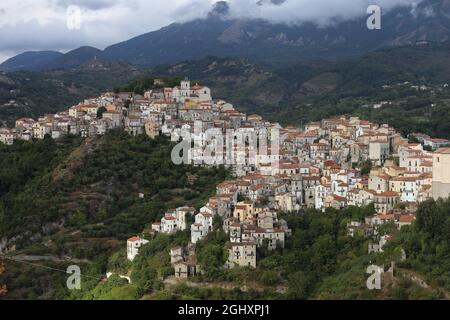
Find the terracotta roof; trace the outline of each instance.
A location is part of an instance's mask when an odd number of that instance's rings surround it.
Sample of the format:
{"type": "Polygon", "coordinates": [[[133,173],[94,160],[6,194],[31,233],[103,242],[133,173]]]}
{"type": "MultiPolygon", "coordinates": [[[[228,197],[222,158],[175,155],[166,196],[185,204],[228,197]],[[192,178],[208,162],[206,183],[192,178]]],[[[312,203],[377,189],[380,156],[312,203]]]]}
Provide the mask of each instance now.
{"type": "Polygon", "coordinates": [[[393,214],[380,214],[382,215],[378,215],[377,218],[379,218],[381,220],[394,220],[394,218],[395,218],[393,214]]]}
{"type": "Polygon", "coordinates": [[[383,192],[379,194],[379,196],[388,197],[394,197],[398,196],[398,193],[393,191],[385,191],[387,192],[383,192]]]}
{"type": "Polygon", "coordinates": [[[450,154],[450,148],[440,148],[436,150],[435,153],[440,154],[450,154]]]}
{"type": "Polygon", "coordinates": [[[416,216],[414,215],[401,215],[399,218],[399,222],[404,223],[410,223],[416,219],[416,216]]]}
{"type": "Polygon", "coordinates": [[[136,236],[132,237],[127,240],[130,242],[134,242],[142,240],[139,238],[141,237],[136,236]]]}
{"type": "Polygon", "coordinates": [[[348,200],[344,197],[343,197],[336,195],[332,195],[333,198],[338,201],[346,201],[348,200]]]}
{"type": "Polygon", "coordinates": [[[205,217],[212,217],[212,214],[204,212],[200,213],[202,215],[205,217]]]}

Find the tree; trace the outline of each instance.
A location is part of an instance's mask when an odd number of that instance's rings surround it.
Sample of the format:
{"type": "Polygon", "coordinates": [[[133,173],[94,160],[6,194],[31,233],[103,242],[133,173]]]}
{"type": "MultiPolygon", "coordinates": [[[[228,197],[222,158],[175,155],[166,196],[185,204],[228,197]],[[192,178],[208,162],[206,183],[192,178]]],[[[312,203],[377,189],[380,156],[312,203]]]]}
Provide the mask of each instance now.
{"type": "Polygon", "coordinates": [[[108,262],[108,269],[112,271],[112,272],[121,273],[127,273],[129,268],[130,268],[131,263],[129,262],[127,258],[126,251],[124,250],[119,250],[111,256],[108,262]]]}
{"type": "Polygon", "coordinates": [[[273,286],[277,284],[278,280],[278,276],[277,272],[269,270],[268,271],[264,271],[261,277],[261,280],[264,285],[269,286],[273,286]]]}
{"type": "Polygon", "coordinates": [[[70,220],[70,224],[73,226],[77,227],[81,227],[87,224],[87,217],[85,213],[80,210],[77,210],[72,216],[70,220]]]}
{"type": "Polygon", "coordinates": [[[293,274],[289,277],[289,287],[287,293],[287,294],[290,299],[297,300],[302,300],[307,298],[308,294],[308,282],[305,275],[302,271],[298,271],[293,274]]]}
{"type": "Polygon", "coordinates": [[[417,214],[417,225],[418,229],[427,233],[432,237],[439,237],[443,235],[446,224],[446,220],[448,220],[448,208],[450,203],[450,199],[445,201],[441,200],[437,202],[433,200],[429,200],[429,201],[422,203],[419,208],[417,214]]]}
{"type": "Polygon", "coordinates": [[[223,224],[223,220],[219,215],[215,215],[213,218],[213,226],[214,230],[220,230],[222,228],[223,224]]]}
{"type": "Polygon", "coordinates": [[[3,207],[1,203],[0,204],[0,233],[2,233],[3,228],[7,227],[5,225],[6,221],[5,212],[3,207]]]}
{"type": "Polygon", "coordinates": [[[368,175],[370,172],[372,168],[372,162],[369,160],[367,160],[361,164],[361,174],[364,175],[368,175]]]}
{"type": "Polygon", "coordinates": [[[133,283],[138,289],[139,295],[143,295],[147,293],[151,292],[156,289],[161,289],[161,282],[158,278],[158,274],[156,270],[147,266],[142,269],[138,270],[134,270],[131,276],[133,283]]]}
{"type": "MultiPolygon", "coordinates": [[[[4,285],[0,284],[0,296],[4,296],[8,292],[7,287],[8,286],[4,285]]],[[[6,270],[6,268],[2,258],[0,258],[0,275],[2,275],[6,270]]]]}
{"type": "Polygon", "coordinates": [[[223,249],[222,246],[213,244],[207,244],[202,248],[198,254],[198,260],[204,272],[205,276],[213,278],[219,274],[221,269],[225,262],[223,249]]]}
{"type": "Polygon", "coordinates": [[[103,117],[103,113],[107,111],[108,110],[104,107],[100,107],[97,112],[97,119],[102,119],[103,117]]]}

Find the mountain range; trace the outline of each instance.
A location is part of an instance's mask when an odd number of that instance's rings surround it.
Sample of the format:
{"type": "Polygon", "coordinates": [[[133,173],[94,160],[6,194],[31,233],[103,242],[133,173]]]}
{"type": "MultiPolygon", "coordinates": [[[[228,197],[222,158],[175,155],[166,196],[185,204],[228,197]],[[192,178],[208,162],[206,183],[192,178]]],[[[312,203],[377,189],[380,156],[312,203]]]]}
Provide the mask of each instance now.
{"type": "MultiPolygon", "coordinates": [[[[444,42],[450,40],[450,0],[425,0],[412,7],[399,7],[383,14],[381,30],[369,30],[366,26],[366,17],[334,23],[326,27],[320,27],[312,23],[303,23],[299,25],[274,23],[260,19],[235,19],[230,16],[228,4],[224,1],[217,2],[207,17],[183,23],[174,23],[158,30],[144,34],[123,42],[112,45],[102,50],[91,47],[81,47],[64,54],[52,51],[27,52],[11,58],[0,65],[1,71],[70,69],[93,60],[124,61],[133,65],[145,67],[203,58],[209,55],[221,57],[247,57],[260,64],[278,68],[312,58],[333,59],[360,54],[387,47],[408,45],[420,42],[444,42]]],[[[284,1],[278,0],[271,3],[280,4],[284,1]]]]}
{"type": "Polygon", "coordinates": [[[352,114],[356,112],[367,111],[363,116],[378,121],[396,121],[396,127],[407,132],[421,130],[435,136],[450,137],[446,119],[450,119],[450,114],[447,110],[448,90],[438,90],[450,82],[450,42],[439,44],[420,44],[379,50],[359,56],[334,61],[320,60],[307,60],[285,67],[275,69],[262,66],[247,58],[209,56],[202,59],[188,60],[173,64],[166,64],[148,68],[138,68],[123,62],[105,62],[93,60],[79,67],[65,70],[50,70],[38,72],[24,71],[0,74],[0,120],[13,124],[16,117],[29,116],[36,117],[40,115],[64,110],[88,97],[95,96],[107,90],[133,91],[137,88],[145,88],[148,78],[163,77],[189,77],[192,81],[207,85],[212,89],[215,98],[227,100],[244,112],[261,114],[268,119],[286,124],[294,124],[321,119],[325,115],[352,114]],[[392,114],[386,115],[387,107],[370,113],[361,106],[387,100],[401,102],[406,122],[399,125],[398,117],[400,108],[392,107],[392,114]],[[419,92],[406,86],[396,88],[395,84],[404,82],[431,87],[428,91],[419,92]],[[436,105],[431,113],[429,107],[432,103],[436,105]],[[414,112],[414,116],[409,115],[410,110],[414,112]],[[430,126],[431,121],[435,122],[435,126],[430,126]],[[386,85],[392,89],[382,89],[386,85]],[[130,80],[134,83],[125,86],[130,80]]]}
{"type": "Polygon", "coordinates": [[[193,80],[206,84],[212,88],[216,98],[229,100],[247,112],[255,112],[268,116],[272,113],[277,113],[291,105],[308,102],[313,102],[317,99],[333,97],[359,97],[376,95],[384,85],[406,82],[429,85],[450,83],[450,43],[441,44],[424,44],[382,49],[359,56],[335,61],[321,60],[317,59],[304,61],[286,67],[275,69],[266,68],[246,58],[222,58],[211,56],[201,59],[156,66],[149,69],[151,75],[188,77],[193,80]]]}

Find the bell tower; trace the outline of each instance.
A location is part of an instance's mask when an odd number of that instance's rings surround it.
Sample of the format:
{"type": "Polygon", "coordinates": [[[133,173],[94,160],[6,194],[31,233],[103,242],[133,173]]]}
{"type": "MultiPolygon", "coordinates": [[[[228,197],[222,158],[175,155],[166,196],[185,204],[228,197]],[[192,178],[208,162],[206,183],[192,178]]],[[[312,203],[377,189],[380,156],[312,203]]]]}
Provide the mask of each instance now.
{"type": "Polygon", "coordinates": [[[182,81],[181,82],[181,97],[184,98],[189,97],[190,95],[190,81],[187,77],[182,81]]]}

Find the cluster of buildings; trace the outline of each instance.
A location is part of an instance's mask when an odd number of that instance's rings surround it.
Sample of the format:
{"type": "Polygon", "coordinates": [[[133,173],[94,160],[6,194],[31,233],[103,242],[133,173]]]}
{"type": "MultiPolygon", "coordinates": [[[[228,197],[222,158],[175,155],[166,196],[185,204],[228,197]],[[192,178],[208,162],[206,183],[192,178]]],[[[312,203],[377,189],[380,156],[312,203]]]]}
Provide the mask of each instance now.
{"type": "MultiPolygon", "coordinates": [[[[191,87],[190,81],[186,80],[179,87],[155,89],[140,95],[129,92],[116,93],[108,92],[96,98],[88,99],[64,111],[53,114],[47,114],[36,120],[29,118],[22,118],[17,120],[14,128],[0,128],[0,142],[10,145],[16,140],[43,139],[47,136],[56,139],[68,134],[77,135],[84,137],[102,135],[108,130],[121,128],[132,135],[148,134],[153,137],[160,135],[161,126],[165,123],[171,123],[179,118],[180,114],[189,110],[212,110],[211,92],[209,88],[197,85],[191,87]]],[[[163,84],[162,80],[155,80],[155,83],[163,84]]]]}
{"type": "Polygon", "coordinates": [[[408,135],[420,142],[423,146],[428,147],[432,150],[437,150],[438,148],[450,146],[450,140],[446,139],[438,138],[433,138],[428,135],[421,133],[412,133],[408,135]]]}
{"type": "Polygon", "coordinates": [[[358,221],[350,221],[347,226],[348,235],[352,237],[359,236],[371,239],[368,249],[368,253],[377,252],[383,252],[383,248],[387,242],[394,238],[395,234],[393,230],[389,232],[379,233],[379,227],[384,225],[391,224],[399,230],[404,226],[411,225],[416,219],[416,215],[406,210],[397,209],[388,214],[376,214],[365,218],[364,222],[358,221]]]}
{"type": "MultiPolygon", "coordinates": [[[[154,232],[169,233],[190,229],[192,245],[205,238],[213,229],[215,216],[221,217],[224,229],[230,237],[228,267],[239,266],[256,267],[258,246],[271,250],[282,248],[291,231],[284,220],[278,217],[280,213],[290,213],[312,208],[323,211],[329,208],[342,209],[347,207],[374,204],[376,214],[371,221],[349,226],[349,232],[361,229],[370,234],[377,221],[385,221],[389,216],[398,224],[412,220],[417,204],[431,198],[448,197],[450,192],[450,148],[443,147],[449,141],[414,135],[422,143],[411,143],[393,128],[385,124],[380,125],[354,117],[338,117],[310,123],[302,128],[286,127],[266,121],[261,116],[244,114],[225,101],[214,101],[208,87],[198,85],[192,86],[187,78],[174,88],[164,87],[162,80],[156,80],[161,87],[147,92],[142,96],[130,93],[106,93],[97,98],[87,100],[63,112],[44,116],[36,120],[26,118],[17,120],[15,129],[0,129],[0,141],[10,144],[16,139],[42,139],[46,136],[58,138],[66,134],[78,134],[82,136],[102,135],[109,129],[121,128],[132,135],[146,134],[153,138],[162,134],[175,142],[186,139],[189,143],[188,162],[197,165],[226,165],[234,175],[234,179],[218,184],[216,194],[197,213],[195,209],[186,207],[170,210],[161,220],[151,225],[154,232]],[[210,157],[208,162],[201,161],[207,150],[210,157]],[[239,158],[240,162],[228,161],[239,158]]],[[[195,273],[193,258],[182,250],[173,262],[181,276],[195,273]]],[[[128,241],[128,258],[132,261],[146,240],[134,237],[128,241]]]]}
{"type": "MultiPolygon", "coordinates": [[[[291,235],[291,231],[288,227],[286,221],[278,218],[278,206],[274,206],[273,203],[263,203],[261,198],[256,198],[255,201],[249,200],[238,201],[239,197],[248,199],[248,191],[253,179],[263,179],[263,176],[250,175],[238,180],[226,181],[218,185],[216,195],[208,200],[207,204],[195,215],[195,209],[186,207],[169,210],[160,221],[152,224],[153,232],[170,233],[186,230],[188,221],[186,214],[191,217],[190,222],[191,239],[189,247],[194,249],[197,242],[206,238],[214,229],[214,217],[219,216],[223,224],[215,227],[222,227],[229,237],[229,260],[224,267],[231,268],[238,266],[256,268],[257,260],[257,248],[265,247],[268,251],[284,247],[286,237],[291,235]],[[241,187],[235,185],[240,183],[241,187]],[[167,221],[171,222],[168,226],[167,221]]],[[[196,263],[195,250],[178,247],[171,250],[171,262],[174,267],[176,276],[181,278],[194,275],[201,269],[196,263]],[[191,253],[186,255],[186,251],[191,253]]]]}
{"type": "Polygon", "coordinates": [[[152,224],[152,230],[156,232],[164,233],[168,234],[180,231],[186,230],[187,226],[187,215],[193,215],[195,212],[195,208],[187,207],[181,207],[179,208],[170,210],[166,212],[164,216],[160,222],[156,222],[152,224]]]}
{"type": "MultiPolygon", "coordinates": [[[[323,210],[330,208],[341,209],[351,206],[365,206],[373,203],[376,214],[363,222],[353,221],[348,227],[350,237],[359,232],[374,238],[374,243],[370,245],[369,252],[382,250],[385,243],[392,239],[392,235],[378,235],[378,226],[392,221],[400,228],[413,222],[418,203],[431,198],[446,197],[450,194],[450,177],[445,168],[450,168],[450,148],[439,148],[432,153],[420,143],[411,143],[388,125],[379,125],[353,117],[340,117],[307,124],[303,129],[291,127],[283,128],[277,124],[267,122],[257,115],[246,115],[234,110],[231,105],[221,102],[228,110],[221,110],[218,115],[213,112],[203,114],[203,128],[207,128],[210,121],[227,128],[248,133],[264,128],[268,130],[278,130],[282,138],[278,148],[269,148],[266,154],[257,154],[242,165],[229,165],[236,179],[221,182],[217,187],[216,193],[196,215],[191,226],[191,245],[203,239],[214,229],[213,218],[220,215],[223,222],[223,227],[229,237],[229,258],[226,267],[242,266],[255,268],[257,264],[257,248],[272,250],[284,247],[285,240],[291,233],[285,220],[278,218],[279,213],[292,213],[308,208],[323,210]],[[371,164],[366,172],[362,172],[360,164],[371,164]]],[[[193,135],[199,135],[190,119],[183,121],[180,127],[166,126],[163,132],[177,142],[187,131],[193,135]]],[[[183,258],[175,268],[181,275],[192,275],[199,267],[183,258]]],[[[250,156],[251,145],[245,145],[245,155],[250,156]]],[[[200,146],[207,147],[200,136],[200,146]]]]}
{"type": "Polygon", "coordinates": [[[201,273],[201,266],[198,265],[197,260],[195,253],[195,246],[190,245],[185,248],[180,246],[170,249],[170,256],[171,264],[174,269],[176,279],[177,278],[186,278],[194,276],[198,273],[201,273]]]}

